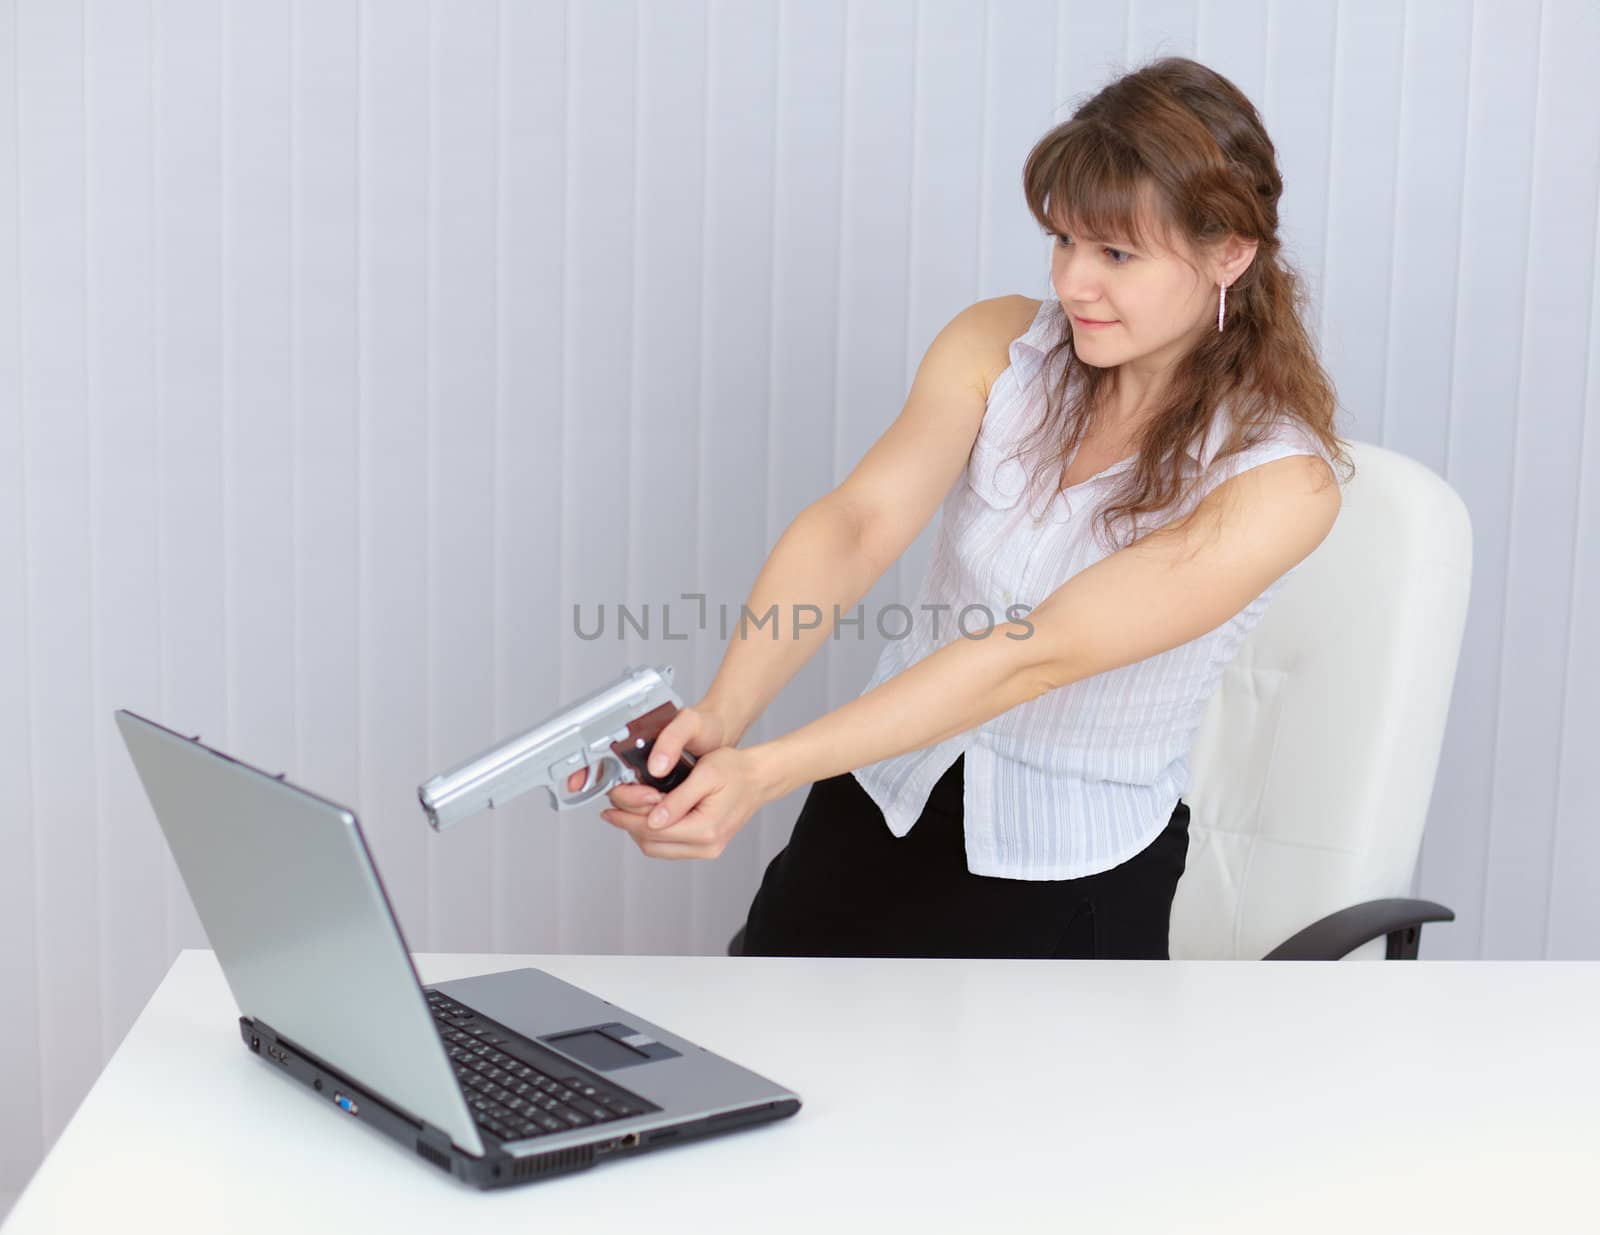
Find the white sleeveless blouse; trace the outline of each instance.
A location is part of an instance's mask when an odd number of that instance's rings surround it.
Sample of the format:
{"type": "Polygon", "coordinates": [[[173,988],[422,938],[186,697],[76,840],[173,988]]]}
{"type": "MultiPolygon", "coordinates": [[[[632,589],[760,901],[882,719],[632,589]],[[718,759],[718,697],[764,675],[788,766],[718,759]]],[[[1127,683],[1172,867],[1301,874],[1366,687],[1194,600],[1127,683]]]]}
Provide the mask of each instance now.
{"type": "MultiPolygon", "coordinates": [[[[910,832],[936,782],[964,752],[964,806],[966,867],[974,874],[1029,880],[1067,880],[1109,869],[1140,853],[1161,832],[1189,782],[1187,752],[1219,678],[1291,569],[1220,627],[1165,653],[1067,685],[933,745],[864,766],[852,772],[898,837],[910,832]]],[[[1067,579],[1108,555],[1108,548],[1091,528],[1101,502],[1136,460],[1128,458],[1044,501],[1024,502],[1024,479],[1035,464],[1006,459],[1043,412],[1046,381],[1059,381],[1059,363],[1044,375],[1044,354],[1062,337],[1065,319],[1059,300],[1047,295],[1027,332],[1009,345],[1010,366],[992,384],[984,418],[965,472],[943,502],[928,571],[912,609],[917,618],[908,637],[886,643],[864,693],[961,635],[955,619],[969,605],[985,605],[996,624],[1024,616],[1067,579]]],[[[1249,468],[1292,454],[1328,455],[1308,431],[1285,422],[1261,443],[1219,464],[1185,511],[1211,488],[1249,468]]],[[[1192,465],[1206,467],[1227,435],[1226,411],[1220,411],[1192,465]]],[[[975,610],[965,628],[977,635],[989,623],[975,610]]],[[[1141,532],[1169,520],[1142,516],[1141,532]]]]}

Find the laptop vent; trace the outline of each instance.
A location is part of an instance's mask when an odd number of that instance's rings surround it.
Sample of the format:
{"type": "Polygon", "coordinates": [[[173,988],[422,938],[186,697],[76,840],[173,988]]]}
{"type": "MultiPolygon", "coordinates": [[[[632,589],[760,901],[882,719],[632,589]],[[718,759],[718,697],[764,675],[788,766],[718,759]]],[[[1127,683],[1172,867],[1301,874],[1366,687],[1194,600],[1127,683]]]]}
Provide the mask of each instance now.
{"type": "Polygon", "coordinates": [[[451,1164],[448,1156],[437,1149],[419,1140],[416,1144],[416,1151],[419,1156],[443,1170],[447,1173],[451,1173],[451,1164]]]}
{"type": "Polygon", "coordinates": [[[517,1180],[575,1170],[592,1165],[594,1156],[592,1146],[584,1146],[516,1161],[512,1168],[512,1177],[517,1180]]]}

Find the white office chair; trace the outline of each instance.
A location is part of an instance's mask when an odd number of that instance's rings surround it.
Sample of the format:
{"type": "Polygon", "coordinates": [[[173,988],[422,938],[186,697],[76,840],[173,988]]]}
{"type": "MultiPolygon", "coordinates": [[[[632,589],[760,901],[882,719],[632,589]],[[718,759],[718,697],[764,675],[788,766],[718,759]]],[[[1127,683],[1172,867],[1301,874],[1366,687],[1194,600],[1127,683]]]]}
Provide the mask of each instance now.
{"type": "MultiPolygon", "coordinates": [[[[1431,795],[1466,616],[1471,568],[1471,527],[1465,504],[1438,475],[1403,455],[1368,443],[1346,442],[1356,473],[1344,488],[1339,518],[1322,545],[1292,571],[1218,683],[1191,748],[1189,850],[1173,906],[1168,948],[1173,959],[1416,959],[1422,923],[1455,919],[1449,908],[1408,897],[1431,795]]],[[[729,955],[742,955],[743,927],[729,943],[729,955]]]]}
{"type": "Polygon", "coordinates": [[[1431,799],[1468,605],[1472,549],[1470,518],[1461,499],[1440,476],[1404,455],[1368,443],[1346,442],[1356,472],[1344,489],[1340,515],[1325,541],[1291,573],[1234,660],[1226,667],[1191,747],[1190,846],[1173,907],[1169,949],[1174,959],[1415,959],[1422,923],[1455,918],[1444,906],[1407,899],[1431,799]]]}

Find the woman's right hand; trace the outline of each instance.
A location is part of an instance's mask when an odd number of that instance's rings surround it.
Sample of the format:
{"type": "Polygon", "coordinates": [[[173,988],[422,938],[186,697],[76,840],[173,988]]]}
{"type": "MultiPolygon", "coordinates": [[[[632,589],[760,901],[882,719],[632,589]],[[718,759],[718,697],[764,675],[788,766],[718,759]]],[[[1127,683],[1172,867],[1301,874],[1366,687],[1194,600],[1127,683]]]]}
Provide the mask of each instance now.
{"type": "MultiPolygon", "coordinates": [[[[703,702],[680,709],[656,737],[651,753],[652,770],[657,755],[665,757],[667,771],[677,764],[679,753],[686,750],[697,758],[725,745],[736,745],[744,731],[734,729],[732,720],[717,708],[703,702]]],[[[613,808],[639,815],[641,819],[665,795],[644,783],[618,784],[606,794],[613,808]]],[[[569,775],[568,792],[577,792],[587,781],[588,769],[582,769],[569,775]]]]}

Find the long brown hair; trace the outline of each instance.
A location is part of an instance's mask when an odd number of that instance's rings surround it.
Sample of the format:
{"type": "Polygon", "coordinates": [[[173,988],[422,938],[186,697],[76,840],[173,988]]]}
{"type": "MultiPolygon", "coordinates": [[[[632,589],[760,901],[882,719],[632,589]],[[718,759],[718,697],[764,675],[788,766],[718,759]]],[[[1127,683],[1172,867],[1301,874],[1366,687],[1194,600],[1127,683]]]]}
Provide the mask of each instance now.
{"type": "MultiPolygon", "coordinates": [[[[1185,479],[1185,449],[1202,441],[1218,406],[1226,399],[1234,430],[1217,448],[1212,465],[1253,445],[1275,424],[1289,420],[1307,429],[1351,476],[1355,469],[1333,428],[1338,398],[1301,319],[1308,302],[1303,280],[1280,257],[1278,202],[1283,188],[1274,148],[1250,99],[1223,76],[1191,59],[1168,56],[1128,74],[1102,89],[1036,143],[1024,163],[1023,184],[1029,210],[1046,232],[1066,231],[1065,220],[1095,235],[1145,241],[1144,217],[1198,254],[1232,234],[1259,244],[1252,262],[1227,291],[1224,331],[1210,331],[1178,362],[1138,439],[1139,457],[1100,512],[1101,527],[1109,539],[1114,520],[1132,524],[1128,541],[1138,538],[1140,517],[1186,507],[1204,488],[1205,476],[1185,479]]],[[[1093,424],[1116,373],[1080,362],[1070,347],[1063,314],[1063,336],[1048,349],[1040,377],[1046,384],[1046,412],[1028,441],[1055,442],[1056,490],[1064,486],[1067,459],[1093,424]]]]}

